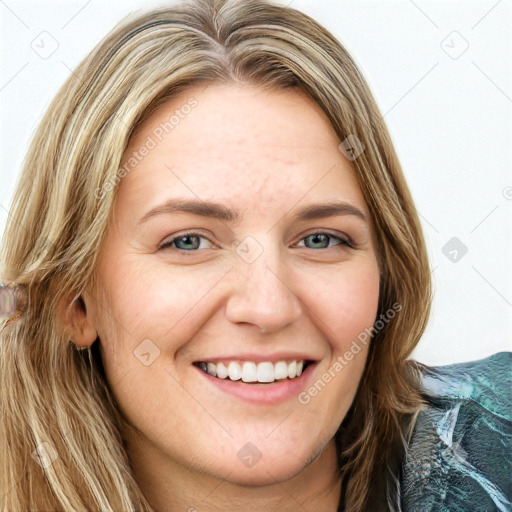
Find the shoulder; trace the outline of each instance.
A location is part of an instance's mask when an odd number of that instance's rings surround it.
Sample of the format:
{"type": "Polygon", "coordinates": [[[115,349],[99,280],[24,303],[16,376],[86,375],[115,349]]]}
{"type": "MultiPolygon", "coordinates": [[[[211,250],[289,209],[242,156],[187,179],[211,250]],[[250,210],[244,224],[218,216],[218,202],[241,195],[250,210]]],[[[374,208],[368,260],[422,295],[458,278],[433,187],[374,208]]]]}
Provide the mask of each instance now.
{"type": "Polygon", "coordinates": [[[481,360],[438,367],[422,366],[422,383],[425,394],[435,403],[455,402],[468,403],[479,406],[492,414],[511,420],[512,398],[512,352],[502,352],[481,360]]]}
{"type": "Polygon", "coordinates": [[[470,503],[472,511],[511,511],[512,483],[512,352],[502,352],[482,360],[439,367],[419,366],[423,394],[427,404],[417,415],[409,441],[401,475],[402,502],[404,511],[464,511],[470,503]]]}

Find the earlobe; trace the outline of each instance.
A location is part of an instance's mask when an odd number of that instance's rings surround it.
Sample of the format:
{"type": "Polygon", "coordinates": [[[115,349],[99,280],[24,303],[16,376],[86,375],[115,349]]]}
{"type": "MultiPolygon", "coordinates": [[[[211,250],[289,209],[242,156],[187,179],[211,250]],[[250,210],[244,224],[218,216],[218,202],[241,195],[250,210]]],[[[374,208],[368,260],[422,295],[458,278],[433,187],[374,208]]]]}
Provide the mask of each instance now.
{"type": "Polygon", "coordinates": [[[61,305],[60,312],[61,319],[66,335],[78,348],[82,349],[90,347],[98,337],[97,331],[92,321],[90,311],[89,312],[81,295],[78,299],[72,299],[64,300],[61,305]]]}

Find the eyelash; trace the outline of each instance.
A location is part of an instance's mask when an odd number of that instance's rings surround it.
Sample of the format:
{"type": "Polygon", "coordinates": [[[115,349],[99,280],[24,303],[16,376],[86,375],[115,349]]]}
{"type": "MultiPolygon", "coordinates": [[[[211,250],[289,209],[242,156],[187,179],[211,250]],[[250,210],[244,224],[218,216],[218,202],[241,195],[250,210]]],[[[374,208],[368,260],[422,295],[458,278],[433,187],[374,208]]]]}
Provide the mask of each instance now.
{"type": "MultiPolygon", "coordinates": [[[[323,250],[330,249],[334,247],[343,246],[350,248],[354,248],[354,246],[346,239],[337,235],[332,234],[328,232],[322,231],[314,231],[303,236],[300,240],[301,241],[311,236],[323,234],[335,239],[339,240],[340,243],[333,246],[328,247],[320,249],[323,250]]],[[[181,238],[189,236],[197,237],[202,238],[209,240],[209,239],[200,233],[192,231],[188,232],[185,232],[176,236],[160,245],[157,250],[164,250],[170,248],[175,241],[181,238]]],[[[201,249],[195,249],[189,250],[176,248],[174,249],[182,253],[190,253],[197,252],[201,249]]],[[[317,250],[319,249],[311,249],[313,250],[317,250]]]]}

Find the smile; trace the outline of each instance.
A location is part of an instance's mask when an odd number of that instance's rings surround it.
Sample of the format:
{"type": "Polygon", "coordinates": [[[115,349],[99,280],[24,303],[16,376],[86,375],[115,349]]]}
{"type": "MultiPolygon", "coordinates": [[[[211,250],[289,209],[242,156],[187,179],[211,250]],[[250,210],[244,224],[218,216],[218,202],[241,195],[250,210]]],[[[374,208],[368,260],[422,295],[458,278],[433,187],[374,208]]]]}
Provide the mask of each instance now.
{"type": "Polygon", "coordinates": [[[247,383],[271,383],[286,379],[294,379],[300,376],[307,366],[308,362],[304,360],[298,360],[286,361],[284,360],[273,363],[267,361],[258,363],[250,361],[241,362],[237,361],[229,361],[216,363],[205,361],[194,363],[194,364],[208,374],[219,379],[224,379],[234,381],[241,381],[247,383]]]}

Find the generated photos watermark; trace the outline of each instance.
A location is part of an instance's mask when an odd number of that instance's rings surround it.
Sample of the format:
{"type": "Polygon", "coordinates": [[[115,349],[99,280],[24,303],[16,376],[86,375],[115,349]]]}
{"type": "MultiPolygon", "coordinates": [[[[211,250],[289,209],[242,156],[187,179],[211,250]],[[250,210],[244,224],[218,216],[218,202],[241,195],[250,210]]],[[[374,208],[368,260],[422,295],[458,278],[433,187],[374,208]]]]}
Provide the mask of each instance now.
{"type": "Polygon", "coordinates": [[[117,172],[116,175],[111,177],[104,183],[102,187],[97,188],[94,193],[95,198],[99,200],[103,199],[107,193],[113,190],[121,180],[137,167],[142,160],[168,135],[185,119],[198,104],[198,100],[194,97],[190,97],[185,104],[181,105],[180,108],[176,109],[169,119],[161,123],[152,130],[151,135],[148,136],[142,145],[130,154],[125,163],[117,172]]]}
{"type": "Polygon", "coordinates": [[[370,329],[366,328],[358,335],[356,340],[353,340],[350,347],[342,356],[338,356],[336,360],[309,388],[298,395],[298,400],[302,405],[306,405],[325,388],[327,384],[337,376],[357,355],[361,351],[363,347],[367,346],[370,340],[388,324],[402,309],[402,305],[396,302],[386,312],[381,314],[370,329]]]}

